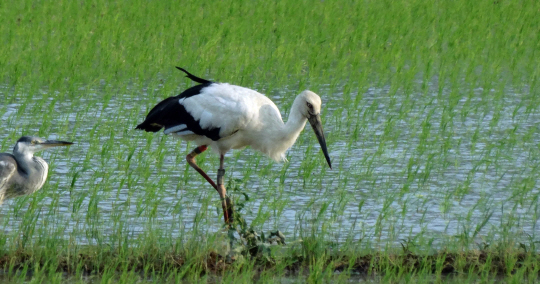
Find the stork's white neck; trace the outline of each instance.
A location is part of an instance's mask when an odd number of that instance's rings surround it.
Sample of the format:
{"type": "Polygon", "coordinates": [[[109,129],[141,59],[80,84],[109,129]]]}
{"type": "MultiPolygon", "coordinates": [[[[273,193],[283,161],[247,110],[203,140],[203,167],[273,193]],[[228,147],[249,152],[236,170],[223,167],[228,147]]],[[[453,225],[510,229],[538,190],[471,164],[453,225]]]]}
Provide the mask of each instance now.
{"type": "Polygon", "coordinates": [[[286,140],[291,142],[290,143],[287,148],[293,145],[300,133],[304,128],[307,121],[307,118],[300,112],[298,100],[295,100],[292,107],[287,121],[284,126],[283,133],[286,140]]]}
{"type": "Polygon", "coordinates": [[[268,153],[271,158],[277,161],[286,159],[284,153],[294,144],[302,130],[304,129],[307,119],[301,112],[300,106],[301,102],[297,96],[292,106],[287,122],[277,131],[276,135],[271,138],[271,149],[270,153],[268,153]]]}

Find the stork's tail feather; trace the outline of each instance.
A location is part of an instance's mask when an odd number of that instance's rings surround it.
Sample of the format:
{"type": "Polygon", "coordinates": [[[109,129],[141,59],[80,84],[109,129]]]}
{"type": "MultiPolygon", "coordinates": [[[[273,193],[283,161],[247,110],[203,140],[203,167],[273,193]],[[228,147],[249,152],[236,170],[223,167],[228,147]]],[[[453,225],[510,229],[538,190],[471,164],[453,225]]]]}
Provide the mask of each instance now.
{"type": "Polygon", "coordinates": [[[178,69],[182,71],[187,74],[186,77],[198,83],[205,84],[213,83],[211,81],[204,79],[198,77],[190,73],[186,70],[180,67],[175,67],[178,69]]]}

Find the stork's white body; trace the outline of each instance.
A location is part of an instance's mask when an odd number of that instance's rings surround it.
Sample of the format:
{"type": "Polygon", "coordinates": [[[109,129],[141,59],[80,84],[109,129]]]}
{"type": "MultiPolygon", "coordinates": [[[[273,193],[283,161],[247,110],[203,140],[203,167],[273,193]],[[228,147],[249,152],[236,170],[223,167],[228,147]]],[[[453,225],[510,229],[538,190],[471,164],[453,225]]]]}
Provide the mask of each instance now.
{"type": "Polygon", "coordinates": [[[280,112],[274,103],[265,96],[254,90],[225,83],[216,83],[196,77],[178,66],[177,68],[186,73],[187,77],[201,84],[190,88],[175,97],[170,97],[157,104],[149,113],[144,121],[135,128],[151,132],[157,132],[164,128],[164,133],[177,136],[184,140],[193,141],[199,146],[186,156],[187,162],[205,178],[218,192],[222,201],[225,223],[232,223],[232,206],[223,184],[224,168],[224,154],[230,150],[250,146],[277,161],[285,160],[285,151],[292,146],[305,126],[307,120],[312,125],[328,164],[331,169],[331,163],[327,150],[320,117],[321,101],[319,96],[308,90],[301,92],[296,98],[292,106],[287,123],[283,122],[280,112]],[[217,185],[196,163],[195,157],[206,150],[208,145],[220,154],[220,167],[218,171],[217,185]]]}
{"type": "Polygon", "coordinates": [[[199,95],[179,99],[178,103],[183,105],[190,114],[199,121],[201,128],[207,129],[220,128],[219,134],[222,138],[215,141],[203,135],[198,135],[187,129],[185,124],[165,130],[165,134],[172,134],[186,141],[193,141],[198,145],[207,145],[219,153],[224,154],[231,149],[238,149],[249,145],[254,149],[263,153],[276,161],[285,160],[285,151],[292,146],[308,120],[297,112],[294,103],[287,124],[284,123],[277,107],[270,99],[256,91],[246,88],[225,83],[214,83],[203,89],[199,95]]]}

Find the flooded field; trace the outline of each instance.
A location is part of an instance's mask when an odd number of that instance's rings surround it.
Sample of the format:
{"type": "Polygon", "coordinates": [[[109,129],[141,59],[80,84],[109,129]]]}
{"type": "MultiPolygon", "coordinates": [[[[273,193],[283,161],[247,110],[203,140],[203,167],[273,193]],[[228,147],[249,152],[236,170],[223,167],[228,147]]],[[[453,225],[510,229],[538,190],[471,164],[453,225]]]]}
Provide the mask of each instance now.
{"type": "MultiPolygon", "coordinates": [[[[448,89],[437,94],[437,83],[433,82],[426,93],[393,92],[387,87],[370,87],[364,92],[353,93],[350,99],[356,101],[359,108],[348,108],[340,89],[322,88],[318,91],[324,100],[323,121],[335,169],[327,169],[313,134],[308,127],[288,153],[288,163],[275,163],[250,149],[230,153],[225,161],[230,192],[242,202],[244,198],[233,186],[249,196],[243,216],[258,229],[265,231],[279,229],[291,240],[313,232],[326,234],[332,241],[361,240],[373,246],[399,245],[402,241],[420,238],[429,239],[436,249],[454,238],[466,238],[472,244],[510,238],[524,242],[537,238],[538,204],[539,189],[536,183],[540,136],[537,127],[540,116],[527,90],[506,89],[503,93],[477,88],[466,94],[464,89],[453,96],[448,89]]],[[[34,231],[55,234],[82,244],[110,241],[111,233],[134,238],[151,228],[158,229],[173,240],[186,234],[219,231],[222,225],[218,196],[185,162],[184,156],[194,147],[161,133],[153,135],[134,130],[134,126],[144,118],[150,105],[172,94],[162,94],[158,88],[150,92],[143,88],[133,88],[130,95],[93,90],[83,97],[60,101],[54,101],[54,94],[34,94],[32,101],[23,104],[15,102],[1,107],[2,120],[17,122],[20,135],[38,133],[47,139],[72,139],[77,144],[68,149],[51,150],[41,155],[51,162],[50,179],[46,186],[34,196],[10,200],[1,209],[5,234],[18,235],[28,214],[36,215],[34,231]],[[60,127],[67,136],[59,136],[39,122],[44,116],[52,130],[60,127]]],[[[284,89],[268,94],[281,109],[285,121],[292,98],[298,91],[284,89]]],[[[214,177],[217,167],[218,155],[209,152],[200,162],[214,177]]],[[[2,151],[10,151],[15,141],[8,133],[1,133],[2,151]]],[[[1,96],[26,98],[29,94],[14,94],[5,87],[1,96]]]]}

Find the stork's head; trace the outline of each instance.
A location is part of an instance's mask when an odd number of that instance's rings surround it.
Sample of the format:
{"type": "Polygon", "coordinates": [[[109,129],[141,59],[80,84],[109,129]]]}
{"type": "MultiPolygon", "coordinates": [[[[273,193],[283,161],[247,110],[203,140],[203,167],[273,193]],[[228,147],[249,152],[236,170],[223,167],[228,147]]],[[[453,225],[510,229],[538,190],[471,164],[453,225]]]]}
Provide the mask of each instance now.
{"type": "Polygon", "coordinates": [[[52,147],[63,146],[68,146],[74,144],[71,142],[52,140],[46,140],[38,137],[26,136],[22,136],[17,142],[14,148],[14,153],[28,154],[32,154],[52,147]]]}
{"type": "Polygon", "coordinates": [[[300,99],[299,109],[302,115],[306,117],[310,123],[316,135],[326,160],[330,168],[332,168],[330,158],[328,154],[325,138],[323,131],[322,122],[320,116],[322,103],[320,97],[312,91],[304,90],[298,97],[299,101],[300,99]]]}
{"type": "Polygon", "coordinates": [[[303,103],[300,106],[300,110],[303,115],[307,118],[309,119],[311,116],[316,115],[320,115],[322,102],[319,96],[313,92],[308,90],[304,90],[299,96],[302,100],[303,103]]]}

